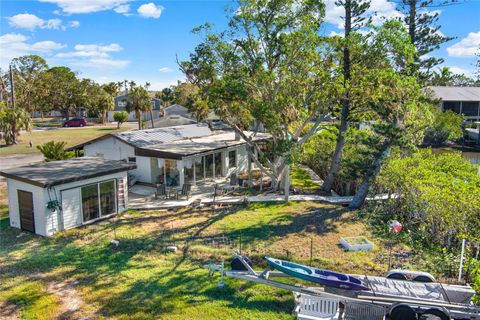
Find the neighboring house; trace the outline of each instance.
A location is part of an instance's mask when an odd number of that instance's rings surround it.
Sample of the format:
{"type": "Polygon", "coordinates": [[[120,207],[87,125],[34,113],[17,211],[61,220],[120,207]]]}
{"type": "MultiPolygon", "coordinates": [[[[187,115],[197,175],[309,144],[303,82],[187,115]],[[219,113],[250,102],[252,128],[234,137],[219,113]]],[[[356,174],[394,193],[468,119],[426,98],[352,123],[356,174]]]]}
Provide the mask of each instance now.
{"type": "Polygon", "coordinates": [[[440,100],[440,107],[442,111],[451,110],[459,114],[463,114],[467,119],[476,120],[476,121],[480,120],[480,87],[456,87],[436,86],[427,87],[432,93],[434,97],[440,100]]]}
{"type": "MultiPolygon", "coordinates": [[[[118,96],[114,98],[114,110],[108,112],[108,121],[111,122],[115,121],[114,118],[114,113],[117,112],[126,111],[127,106],[128,94],[124,94],[118,96]]],[[[156,98],[151,98],[152,107],[152,111],[153,119],[157,119],[160,117],[161,101],[156,98]]],[[[129,112],[128,121],[138,121],[134,111],[129,112]]],[[[140,117],[145,120],[150,120],[150,112],[144,112],[140,117]]]]}
{"type": "Polygon", "coordinates": [[[192,119],[177,115],[172,115],[168,117],[161,117],[160,119],[154,120],[154,127],[157,128],[162,128],[167,127],[184,125],[193,124],[197,123],[197,121],[192,119]]]}
{"type": "Polygon", "coordinates": [[[100,158],[85,157],[37,164],[5,170],[0,175],[7,178],[10,226],[45,236],[49,236],[60,230],[64,230],[80,226],[122,212],[128,208],[128,193],[127,172],[136,168],[136,164],[120,161],[104,160],[100,158]]]}
{"type": "MultiPolygon", "coordinates": [[[[138,181],[149,184],[163,183],[169,186],[180,186],[185,183],[196,184],[215,178],[228,176],[233,172],[240,172],[247,169],[249,160],[246,142],[230,130],[212,130],[205,124],[193,124],[180,126],[123,132],[110,134],[69,149],[83,149],[85,156],[99,156],[106,159],[119,160],[125,160],[137,163],[137,168],[131,172],[136,176],[138,181]]],[[[269,135],[263,133],[255,135],[251,132],[245,132],[255,140],[260,141],[266,141],[270,139],[269,135]]]]}
{"type": "Polygon", "coordinates": [[[191,115],[188,109],[188,108],[185,107],[178,104],[173,104],[163,109],[163,117],[166,118],[173,116],[179,116],[184,117],[191,118],[191,115]]]}

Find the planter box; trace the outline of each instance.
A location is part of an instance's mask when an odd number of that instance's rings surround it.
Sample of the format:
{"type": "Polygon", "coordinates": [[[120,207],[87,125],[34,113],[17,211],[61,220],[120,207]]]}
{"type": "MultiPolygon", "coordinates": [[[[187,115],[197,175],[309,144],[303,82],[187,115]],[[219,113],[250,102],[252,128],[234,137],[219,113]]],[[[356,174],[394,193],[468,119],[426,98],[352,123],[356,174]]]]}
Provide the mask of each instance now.
{"type": "Polygon", "coordinates": [[[372,250],[374,247],[373,243],[369,241],[366,237],[360,236],[362,237],[344,237],[346,238],[341,237],[340,240],[340,244],[348,251],[349,251],[372,250]]]}

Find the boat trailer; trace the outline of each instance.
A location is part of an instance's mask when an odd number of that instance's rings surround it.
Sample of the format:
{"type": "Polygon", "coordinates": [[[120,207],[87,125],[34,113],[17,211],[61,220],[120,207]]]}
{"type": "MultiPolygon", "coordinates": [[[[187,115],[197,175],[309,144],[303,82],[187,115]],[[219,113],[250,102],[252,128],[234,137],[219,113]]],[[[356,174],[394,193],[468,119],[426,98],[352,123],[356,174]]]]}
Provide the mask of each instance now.
{"type": "MultiPolygon", "coordinates": [[[[234,258],[241,262],[245,270],[226,270],[223,262],[219,265],[213,264],[203,266],[212,273],[217,272],[221,274],[220,288],[225,285],[223,278],[225,276],[290,291],[295,295],[296,306],[295,311],[300,319],[383,319],[388,314],[388,319],[397,320],[423,319],[458,320],[480,320],[480,307],[471,303],[454,303],[449,301],[426,299],[408,296],[381,293],[375,291],[372,285],[372,291],[354,291],[324,287],[309,287],[298,284],[290,284],[274,280],[270,278],[293,278],[283,273],[274,270],[269,266],[261,272],[256,271],[246,262],[244,257],[235,253],[234,258]],[[324,308],[331,309],[332,303],[340,307],[329,314],[324,308]],[[361,311],[355,317],[352,312],[347,316],[348,310],[361,311]]],[[[368,276],[362,279],[368,282],[368,276]]]]}

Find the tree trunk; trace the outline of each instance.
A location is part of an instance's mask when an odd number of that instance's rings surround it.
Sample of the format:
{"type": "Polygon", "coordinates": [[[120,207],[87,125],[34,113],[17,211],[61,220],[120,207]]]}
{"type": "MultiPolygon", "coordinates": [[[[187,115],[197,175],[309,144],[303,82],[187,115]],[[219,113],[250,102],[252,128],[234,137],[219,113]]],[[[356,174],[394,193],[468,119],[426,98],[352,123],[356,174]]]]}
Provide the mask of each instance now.
{"type": "Polygon", "coordinates": [[[151,123],[153,129],[154,127],[153,112],[151,108],[149,111],[151,119],[151,123]]]}
{"type": "Polygon", "coordinates": [[[349,206],[349,208],[354,209],[358,209],[362,207],[368,194],[369,189],[371,184],[375,179],[379,172],[382,165],[384,161],[388,156],[391,149],[390,143],[386,144],[381,153],[375,160],[373,164],[366,173],[361,184],[360,185],[352,201],[349,206]]]}
{"type": "Polygon", "coordinates": [[[138,121],[138,130],[139,130],[143,129],[141,127],[141,122],[142,118],[141,120],[141,115],[139,111],[137,110],[135,111],[138,121]]]}
{"type": "Polygon", "coordinates": [[[289,201],[290,183],[290,166],[287,164],[284,169],[284,191],[285,201],[287,202],[289,201]]]}
{"type": "Polygon", "coordinates": [[[347,87],[349,86],[350,76],[350,56],[348,38],[351,32],[351,0],[346,0],[344,5],[345,9],[345,44],[343,50],[343,76],[344,74],[343,86],[346,94],[342,100],[341,121],[339,131],[339,136],[338,136],[335,149],[327,176],[324,181],[322,188],[323,191],[330,193],[334,182],[340,168],[340,165],[342,158],[343,149],[345,141],[345,135],[348,128],[348,120],[350,104],[347,87]]]}
{"type": "Polygon", "coordinates": [[[417,0],[409,0],[409,16],[408,27],[410,40],[413,45],[415,45],[416,37],[416,8],[417,0]]]}

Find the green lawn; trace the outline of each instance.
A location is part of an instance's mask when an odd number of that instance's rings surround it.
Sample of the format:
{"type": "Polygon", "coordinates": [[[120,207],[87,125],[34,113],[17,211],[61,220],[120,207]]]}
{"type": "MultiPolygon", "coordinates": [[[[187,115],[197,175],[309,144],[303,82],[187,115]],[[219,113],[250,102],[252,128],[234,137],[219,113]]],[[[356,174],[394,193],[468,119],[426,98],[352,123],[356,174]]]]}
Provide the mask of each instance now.
{"type": "Polygon", "coordinates": [[[307,171],[302,168],[297,166],[293,166],[291,170],[291,184],[297,189],[301,189],[299,190],[310,192],[314,192],[320,189],[321,185],[320,187],[314,180],[312,180],[307,171]]]}
{"type": "MultiPolygon", "coordinates": [[[[129,129],[125,127],[118,130],[114,127],[107,127],[94,126],[96,127],[75,128],[56,130],[32,131],[31,133],[27,133],[20,135],[19,140],[20,142],[16,145],[5,147],[0,147],[0,156],[16,154],[20,154],[39,153],[38,149],[35,146],[40,145],[52,140],[57,141],[67,141],[67,148],[95,138],[111,133],[128,130],[129,129]],[[33,148],[29,148],[29,141],[33,143],[33,148]]],[[[4,143],[2,140],[0,144],[4,143]]]]}
{"type": "MultiPolygon", "coordinates": [[[[240,237],[243,251],[248,254],[259,268],[265,267],[264,256],[287,257],[294,261],[310,263],[310,240],[314,243],[313,264],[342,271],[382,274],[385,270],[385,251],[381,242],[366,231],[365,225],[356,218],[356,214],[343,208],[315,203],[293,203],[289,204],[253,204],[246,207],[223,208],[215,212],[186,210],[148,213],[128,212],[120,219],[96,230],[80,228],[61,233],[50,239],[26,235],[18,237],[20,231],[8,227],[5,211],[0,221],[0,310],[2,305],[16,308],[20,318],[59,318],[66,313],[58,296],[46,289],[53,284],[76,280],[75,292],[82,301],[81,310],[69,315],[73,318],[84,317],[97,318],[136,319],[295,319],[291,312],[294,306],[292,293],[281,290],[227,278],[227,286],[222,289],[217,288],[219,276],[210,277],[202,265],[231,258],[232,248],[239,248],[240,237]],[[364,235],[374,240],[377,247],[373,252],[345,252],[337,246],[340,236],[351,236],[364,235]],[[199,238],[214,236],[237,241],[230,246],[219,246],[199,238]],[[176,253],[165,253],[164,246],[173,243],[180,247],[176,253]],[[120,240],[119,248],[113,250],[109,243],[114,237],[120,240]]],[[[0,203],[5,205],[5,198],[0,203]]]]}

